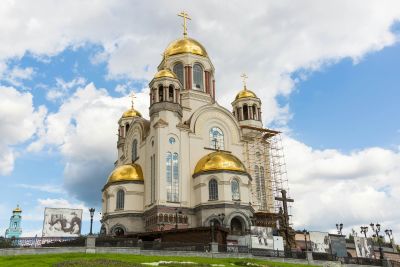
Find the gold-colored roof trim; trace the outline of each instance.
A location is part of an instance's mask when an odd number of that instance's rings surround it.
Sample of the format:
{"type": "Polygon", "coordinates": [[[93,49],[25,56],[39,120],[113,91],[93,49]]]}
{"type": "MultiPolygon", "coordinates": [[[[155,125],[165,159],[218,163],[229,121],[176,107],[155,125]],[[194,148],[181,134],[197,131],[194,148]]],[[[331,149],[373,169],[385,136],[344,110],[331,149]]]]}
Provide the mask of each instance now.
{"type": "Polygon", "coordinates": [[[107,182],[107,185],[112,183],[126,181],[144,181],[144,179],[142,169],[140,165],[133,163],[135,164],[128,164],[122,165],[114,169],[112,173],[110,175],[107,182]]]}
{"type": "Polygon", "coordinates": [[[243,163],[235,156],[229,153],[220,151],[216,151],[209,154],[201,158],[196,165],[194,172],[194,174],[210,171],[233,171],[238,172],[247,173],[246,169],[243,163]]]}

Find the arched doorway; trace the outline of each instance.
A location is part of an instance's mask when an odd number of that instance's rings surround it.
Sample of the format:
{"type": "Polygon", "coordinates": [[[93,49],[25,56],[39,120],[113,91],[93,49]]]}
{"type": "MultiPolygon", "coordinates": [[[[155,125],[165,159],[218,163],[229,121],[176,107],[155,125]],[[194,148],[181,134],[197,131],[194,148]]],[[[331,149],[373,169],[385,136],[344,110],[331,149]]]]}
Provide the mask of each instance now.
{"type": "Polygon", "coordinates": [[[230,231],[232,235],[243,235],[244,233],[244,225],[241,218],[237,217],[235,217],[231,220],[230,227],[230,231]]]}

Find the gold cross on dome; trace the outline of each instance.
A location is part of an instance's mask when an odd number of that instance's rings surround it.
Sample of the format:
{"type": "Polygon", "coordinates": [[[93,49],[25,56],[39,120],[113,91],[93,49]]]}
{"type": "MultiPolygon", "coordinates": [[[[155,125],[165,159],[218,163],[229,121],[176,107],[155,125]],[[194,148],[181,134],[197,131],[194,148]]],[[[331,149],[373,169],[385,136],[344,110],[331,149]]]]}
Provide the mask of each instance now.
{"type": "Polygon", "coordinates": [[[244,72],[241,76],[243,81],[243,85],[246,90],[246,80],[248,77],[244,72]]]}
{"type": "Polygon", "coordinates": [[[183,26],[182,24],[184,32],[183,33],[184,37],[187,37],[187,20],[191,20],[191,19],[185,11],[183,11],[177,15],[183,18],[183,26]]]}
{"type": "Polygon", "coordinates": [[[133,92],[132,91],[130,95],[129,95],[131,99],[131,108],[134,109],[134,99],[136,98],[136,94],[133,92]]]}

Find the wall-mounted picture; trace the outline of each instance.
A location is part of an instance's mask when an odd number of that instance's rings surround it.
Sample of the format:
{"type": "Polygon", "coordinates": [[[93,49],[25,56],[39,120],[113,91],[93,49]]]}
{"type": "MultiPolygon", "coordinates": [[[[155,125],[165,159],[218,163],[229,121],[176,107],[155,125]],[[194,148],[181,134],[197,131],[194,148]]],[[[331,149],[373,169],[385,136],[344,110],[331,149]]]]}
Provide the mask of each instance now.
{"type": "Polygon", "coordinates": [[[81,232],[82,218],[82,209],[77,209],[55,208],[45,208],[44,217],[43,229],[42,234],[43,237],[74,237],[79,236],[81,232]]]}

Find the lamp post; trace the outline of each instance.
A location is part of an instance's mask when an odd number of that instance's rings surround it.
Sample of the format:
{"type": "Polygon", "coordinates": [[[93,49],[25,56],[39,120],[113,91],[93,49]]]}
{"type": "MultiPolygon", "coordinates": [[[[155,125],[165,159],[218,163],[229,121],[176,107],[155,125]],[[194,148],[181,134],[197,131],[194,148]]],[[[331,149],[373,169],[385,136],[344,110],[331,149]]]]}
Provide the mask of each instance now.
{"type": "Polygon", "coordinates": [[[339,223],[341,224],[336,224],[337,232],[338,230],[338,235],[342,235],[343,223],[339,223]]]}
{"type": "Polygon", "coordinates": [[[365,238],[367,237],[368,227],[369,226],[361,226],[360,229],[361,229],[360,232],[362,234],[364,234],[365,238]]]}
{"type": "Polygon", "coordinates": [[[305,251],[307,252],[308,251],[307,240],[307,231],[305,228],[303,231],[305,243],[305,251]]]}
{"type": "Polygon", "coordinates": [[[385,233],[389,238],[390,244],[392,244],[392,238],[393,234],[392,236],[392,230],[391,229],[387,229],[384,231],[385,233]]]}
{"type": "Polygon", "coordinates": [[[89,235],[90,235],[94,234],[92,232],[93,218],[95,210],[95,208],[90,208],[89,210],[91,219],[90,224],[90,231],[89,235]]]}
{"type": "Polygon", "coordinates": [[[178,214],[182,214],[182,211],[180,209],[176,208],[175,209],[175,221],[176,219],[175,229],[178,229],[178,214]]]}
{"type": "Polygon", "coordinates": [[[381,239],[380,241],[381,236],[379,236],[380,228],[381,225],[378,223],[375,224],[371,223],[370,226],[373,232],[375,232],[374,237],[377,237],[378,241],[380,256],[381,261],[383,258],[384,260],[383,252],[381,244],[381,239]]]}

